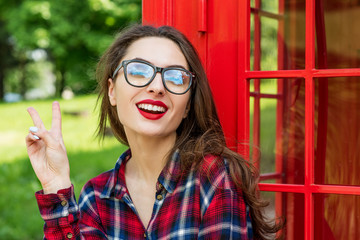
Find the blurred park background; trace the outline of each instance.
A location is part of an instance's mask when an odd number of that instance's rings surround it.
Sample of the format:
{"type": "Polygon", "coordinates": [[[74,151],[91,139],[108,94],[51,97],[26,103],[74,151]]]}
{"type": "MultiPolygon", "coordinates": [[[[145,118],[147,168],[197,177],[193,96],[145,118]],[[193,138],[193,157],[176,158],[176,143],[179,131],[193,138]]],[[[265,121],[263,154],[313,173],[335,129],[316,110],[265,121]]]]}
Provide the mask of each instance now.
{"type": "Polygon", "coordinates": [[[60,102],[63,118],[63,133],[71,167],[71,175],[77,197],[84,183],[104,171],[111,169],[124,149],[112,136],[106,137],[103,143],[99,143],[94,134],[97,125],[96,96],[95,92],[96,82],[94,75],[98,59],[120,30],[129,24],[141,22],[141,0],[85,0],[81,1],[67,0],[56,1],[46,0],[0,0],[0,172],[0,239],[8,240],[15,239],[43,239],[43,222],[40,216],[34,195],[41,187],[34,174],[27,156],[24,139],[33,124],[26,110],[30,106],[36,107],[47,127],[51,127],[51,103],[55,100],[60,102]]]}
{"type": "MultiPolygon", "coordinates": [[[[97,124],[96,95],[96,82],[94,75],[98,59],[121,29],[133,23],[141,23],[141,0],[60,0],[0,0],[0,175],[0,239],[11,240],[43,239],[43,222],[40,216],[34,195],[41,187],[32,169],[26,153],[25,140],[29,128],[33,124],[26,110],[31,105],[38,110],[47,128],[51,127],[51,103],[55,100],[59,101],[62,110],[64,139],[69,157],[71,172],[71,179],[74,184],[77,198],[86,181],[113,167],[118,157],[125,149],[110,134],[101,144],[94,136],[97,124]]],[[[262,113],[261,124],[265,130],[261,132],[261,155],[263,172],[272,171],[274,160],[275,128],[275,124],[276,101],[263,101],[260,106],[262,113]]],[[[277,22],[269,20],[262,33],[262,44],[264,48],[262,55],[262,66],[271,70],[276,69],[276,47],[277,22]]],[[[276,79],[262,82],[262,91],[269,93],[277,90],[276,79]]],[[[263,6],[272,9],[278,9],[273,1],[264,1],[263,6]]],[[[251,108],[250,121],[252,123],[252,108],[253,102],[251,98],[251,108]]]]}
{"type": "Polygon", "coordinates": [[[141,0],[87,0],[81,1],[63,0],[59,1],[37,0],[1,0],[0,5],[0,99],[10,102],[22,99],[31,99],[49,97],[60,97],[62,92],[67,88],[77,94],[91,93],[96,86],[94,78],[94,66],[102,52],[107,48],[112,41],[115,34],[123,27],[134,22],[140,22],[141,16],[141,0]]]}

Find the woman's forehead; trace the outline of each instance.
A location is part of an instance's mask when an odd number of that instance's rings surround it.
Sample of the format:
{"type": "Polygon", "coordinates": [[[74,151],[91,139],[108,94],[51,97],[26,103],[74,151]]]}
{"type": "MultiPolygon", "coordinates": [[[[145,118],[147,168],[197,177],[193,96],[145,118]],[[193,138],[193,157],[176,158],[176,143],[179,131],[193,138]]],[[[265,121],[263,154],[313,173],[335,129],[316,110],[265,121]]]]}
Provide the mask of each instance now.
{"type": "Polygon", "coordinates": [[[135,41],[130,45],[125,56],[123,60],[126,60],[138,58],[143,59],[147,61],[160,67],[165,67],[173,65],[180,65],[188,67],[186,59],[184,55],[177,44],[171,40],[163,37],[146,37],[135,41]]]}

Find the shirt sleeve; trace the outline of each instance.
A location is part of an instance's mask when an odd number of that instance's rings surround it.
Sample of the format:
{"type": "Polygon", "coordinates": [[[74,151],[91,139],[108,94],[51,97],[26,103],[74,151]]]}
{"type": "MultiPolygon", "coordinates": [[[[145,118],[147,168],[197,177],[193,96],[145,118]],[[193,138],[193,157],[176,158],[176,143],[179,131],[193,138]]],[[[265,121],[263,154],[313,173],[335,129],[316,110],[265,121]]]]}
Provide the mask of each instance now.
{"type": "Polygon", "coordinates": [[[96,210],[95,201],[91,202],[92,199],[86,199],[86,205],[89,206],[80,212],[79,206],[76,201],[73,185],[69,188],[60,190],[55,194],[44,194],[42,190],[35,194],[42,218],[45,222],[44,229],[44,239],[51,240],[83,239],[95,239],[93,240],[107,239],[105,233],[101,228],[101,224],[96,221],[97,217],[93,215],[96,210]]]}

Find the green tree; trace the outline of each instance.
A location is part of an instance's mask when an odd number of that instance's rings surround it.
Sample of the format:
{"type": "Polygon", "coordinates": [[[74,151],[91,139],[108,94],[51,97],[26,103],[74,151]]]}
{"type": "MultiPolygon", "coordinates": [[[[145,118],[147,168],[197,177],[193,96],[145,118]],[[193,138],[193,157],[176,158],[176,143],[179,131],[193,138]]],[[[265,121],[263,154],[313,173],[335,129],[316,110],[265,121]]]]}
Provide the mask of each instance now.
{"type": "Polygon", "coordinates": [[[92,0],[86,1],[80,1],[66,0],[62,1],[51,2],[50,7],[50,26],[49,37],[51,40],[49,47],[53,61],[56,67],[58,79],[57,84],[58,93],[60,93],[66,85],[70,86],[77,92],[85,92],[93,90],[96,85],[93,76],[93,70],[99,55],[109,45],[113,38],[114,33],[131,22],[140,20],[141,1],[96,1],[92,0]]]}
{"type": "MultiPolygon", "coordinates": [[[[65,86],[71,86],[76,93],[85,93],[91,91],[95,88],[96,84],[93,77],[93,70],[98,58],[101,53],[111,42],[115,34],[122,28],[132,22],[139,22],[141,14],[141,0],[130,0],[126,1],[122,0],[113,1],[107,0],[88,0],[82,1],[64,0],[60,1],[40,0],[19,0],[16,5],[8,8],[4,15],[6,28],[14,40],[15,50],[15,56],[23,65],[19,64],[19,69],[33,59],[28,57],[30,52],[36,49],[44,49],[47,54],[48,60],[52,62],[54,66],[54,72],[56,76],[56,92],[59,96],[65,86]]],[[[26,77],[25,70],[20,75],[24,79],[21,85],[25,87],[28,85],[25,81],[26,77]]]]}
{"type": "Polygon", "coordinates": [[[5,74],[5,69],[10,68],[12,64],[10,63],[14,62],[14,58],[12,57],[11,50],[11,46],[8,41],[9,37],[9,33],[5,31],[4,27],[4,23],[1,19],[0,22],[0,100],[4,98],[4,94],[5,88],[4,84],[5,74]]]}
{"type": "Polygon", "coordinates": [[[16,60],[12,54],[12,51],[13,47],[10,41],[11,36],[9,32],[6,28],[6,18],[4,13],[8,11],[8,10],[16,5],[17,1],[13,1],[9,3],[7,3],[3,1],[4,2],[0,2],[0,101],[2,100],[4,96],[5,86],[5,70],[10,68],[16,65],[16,60]]]}

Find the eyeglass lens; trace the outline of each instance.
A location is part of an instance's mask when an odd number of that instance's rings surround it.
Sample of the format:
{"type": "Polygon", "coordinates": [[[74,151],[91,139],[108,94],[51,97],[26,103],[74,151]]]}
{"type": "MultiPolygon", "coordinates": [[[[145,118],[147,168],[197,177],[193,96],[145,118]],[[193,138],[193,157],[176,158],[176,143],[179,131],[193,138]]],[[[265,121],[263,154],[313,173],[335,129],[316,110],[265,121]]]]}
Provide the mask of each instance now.
{"type": "MultiPolygon", "coordinates": [[[[144,63],[138,62],[131,62],[126,65],[126,73],[128,82],[131,84],[139,87],[147,85],[155,76],[155,69],[150,65],[144,63]]],[[[168,68],[163,71],[162,76],[164,80],[165,87],[170,91],[176,93],[184,93],[188,88],[191,81],[191,75],[187,72],[180,69],[176,69],[168,68]]]]}

